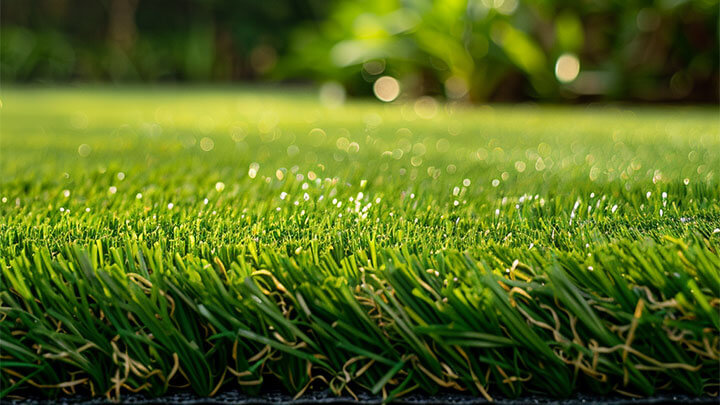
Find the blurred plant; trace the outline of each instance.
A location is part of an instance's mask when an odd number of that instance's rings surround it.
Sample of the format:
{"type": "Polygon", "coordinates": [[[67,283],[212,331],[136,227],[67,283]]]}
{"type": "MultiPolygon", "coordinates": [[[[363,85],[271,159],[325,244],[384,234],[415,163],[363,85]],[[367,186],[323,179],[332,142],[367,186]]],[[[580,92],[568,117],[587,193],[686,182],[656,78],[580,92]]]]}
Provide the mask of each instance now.
{"type": "Polygon", "coordinates": [[[36,0],[0,3],[0,79],[6,82],[69,81],[160,81],[311,80],[331,83],[336,92],[354,94],[370,94],[378,77],[390,76],[400,81],[400,96],[441,95],[454,99],[474,101],[536,99],[610,99],[650,101],[718,101],[718,0],[567,1],[563,0],[341,0],[333,2],[306,0],[249,2],[186,0],[169,1],[109,0],[87,4],[78,0],[36,0]]]}
{"type": "Polygon", "coordinates": [[[79,80],[124,82],[189,81],[199,82],[262,79],[274,68],[279,54],[285,51],[287,40],[296,25],[324,15],[321,8],[312,5],[315,0],[244,2],[221,0],[184,0],[162,1],[134,0],[107,0],[92,2],[79,0],[0,1],[0,78],[7,82],[35,82],[79,80]]]}
{"type": "Polygon", "coordinates": [[[292,38],[291,53],[284,61],[280,74],[341,81],[353,92],[368,92],[371,87],[364,82],[373,82],[383,75],[390,75],[399,79],[406,95],[443,94],[452,99],[499,100],[515,99],[519,93],[538,99],[574,98],[580,96],[595,96],[649,100],[666,100],[690,97],[697,100],[717,100],[718,53],[716,43],[718,10],[717,1],[573,2],[538,0],[453,0],[441,1],[419,0],[347,0],[336,4],[329,17],[318,26],[300,28],[292,38]]]}

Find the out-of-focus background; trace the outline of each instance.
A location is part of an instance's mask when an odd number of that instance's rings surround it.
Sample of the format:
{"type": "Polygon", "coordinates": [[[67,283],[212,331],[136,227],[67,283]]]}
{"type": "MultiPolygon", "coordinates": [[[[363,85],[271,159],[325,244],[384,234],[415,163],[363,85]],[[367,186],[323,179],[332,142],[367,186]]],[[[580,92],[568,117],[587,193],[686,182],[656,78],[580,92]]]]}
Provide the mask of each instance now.
{"type": "Polygon", "coordinates": [[[556,102],[611,101],[718,103],[718,0],[360,0],[260,0],[3,0],[0,4],[0,80],[4,83],[44,84],[86,82],[139,83],[293,83],[320,85],[320,93],[329,103],[340,102],[350,96],[374,96],[382,100],[425,95],[472,102],[537,100],[556,102]]]}

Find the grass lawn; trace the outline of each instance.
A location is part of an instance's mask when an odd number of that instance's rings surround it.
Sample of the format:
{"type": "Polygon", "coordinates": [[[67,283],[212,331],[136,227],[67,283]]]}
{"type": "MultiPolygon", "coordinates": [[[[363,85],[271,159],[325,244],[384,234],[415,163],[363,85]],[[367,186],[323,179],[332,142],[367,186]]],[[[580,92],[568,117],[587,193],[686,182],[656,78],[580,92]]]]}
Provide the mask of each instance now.
{"type": "Polygon", "coordinates": [[[120,88],[41,89],[7,87],[0,94],[0,268],[0,396],[87,394],[116,398],[137,391],[153,396],[188,387],[201,396],[232,388],[252,393],[279,385],[292,394],[320,388],[351,395],[366,390],[391,399],[411,391],[461,390],[485,397],[617,392],[641,397],[664,391],[709,395],[718,394],[720,347],[720,138],[717,108],[647,107],[469,106],[436,104],[427,99],[389,104],[356,101],[334,110],[320,104],[315,95],[292,89],[120,88]]]}

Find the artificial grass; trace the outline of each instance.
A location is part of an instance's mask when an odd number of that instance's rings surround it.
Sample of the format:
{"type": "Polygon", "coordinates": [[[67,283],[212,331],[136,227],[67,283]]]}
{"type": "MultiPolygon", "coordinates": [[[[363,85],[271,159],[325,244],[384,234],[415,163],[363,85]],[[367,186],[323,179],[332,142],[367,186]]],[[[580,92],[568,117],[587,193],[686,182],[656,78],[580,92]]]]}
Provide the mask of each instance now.
{"type": "Polygon", "coordinates": [[[2,90],[0,241],[0,317],[0,396],[88,394],[118,399],[130,391],[156,396],[186,387],[203,396],[234,388],[251,393],[279,385],[292,394],[327,388],[340,395],[369,390],[390,400],[408,392],[466,391],[478,396],[567,395],[576,392],[648,396],[665,391],[714,396],[718,393],[720,305],[720,137],[714,108],[539,107],[534,105],[472,107],[403,101],[388,105],[357,101],[339,109],[327,109],[304,91],[248,89],[98,88],[62,89],[6,88],[2,90]]]}

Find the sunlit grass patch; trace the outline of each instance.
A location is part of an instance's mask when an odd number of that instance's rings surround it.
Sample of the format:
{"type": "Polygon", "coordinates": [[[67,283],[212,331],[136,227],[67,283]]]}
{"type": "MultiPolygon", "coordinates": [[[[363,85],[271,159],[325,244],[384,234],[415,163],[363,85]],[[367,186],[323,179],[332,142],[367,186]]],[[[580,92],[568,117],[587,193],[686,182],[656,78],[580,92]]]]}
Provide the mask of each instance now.
{"type": "Polygon", "coordinates": [[[86,394],[116,398],[136,390],[154,396],[185,386],[204,396],[231,388],[253,393],[279,385],[294,395],[322,388],[351,395],[365,390],[391,398],[413,391],[461,390],[488,398],[536,393],[559,396],[579,392],[649,395],[665,390],[701,395],[717,393],[720,262],[720,139],[715,111],[699,108],[660,108],[496,106],[478,107],[403,99],[389,104],[359,103],[328,109],[308,95],[265,91],[148,89],[5,89],[2,93],[0,266],[2,396],[86,394]]]}

